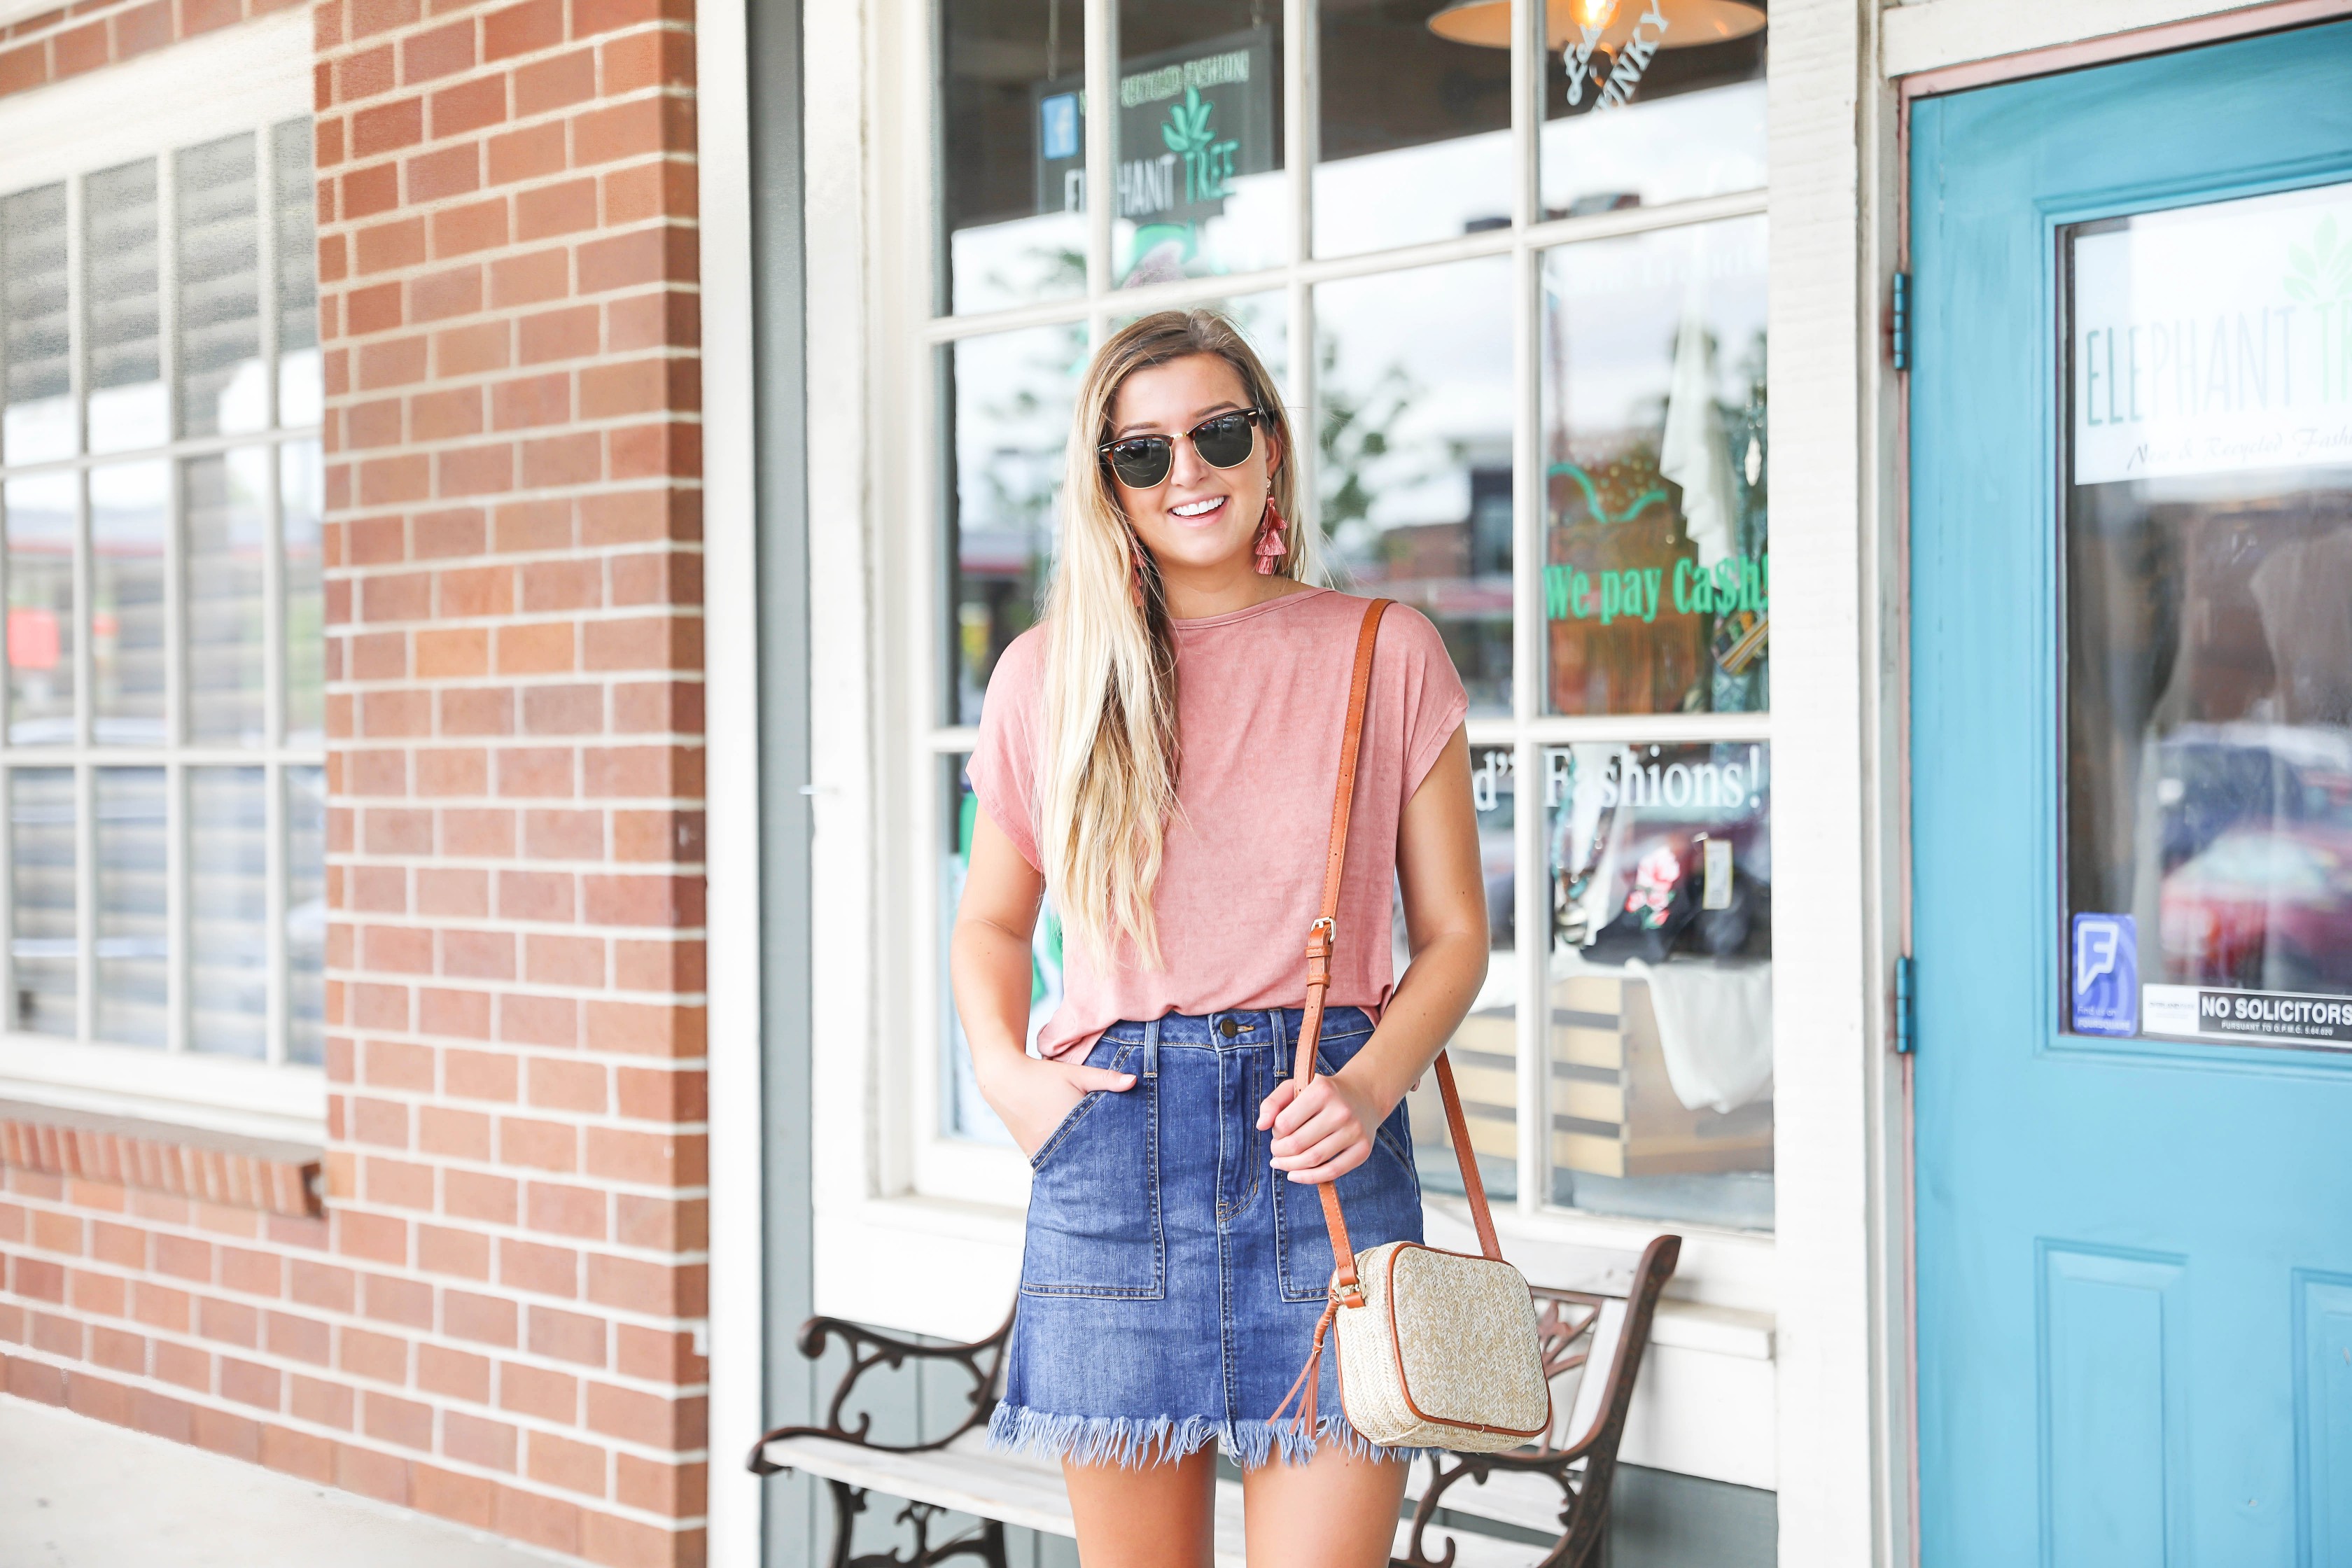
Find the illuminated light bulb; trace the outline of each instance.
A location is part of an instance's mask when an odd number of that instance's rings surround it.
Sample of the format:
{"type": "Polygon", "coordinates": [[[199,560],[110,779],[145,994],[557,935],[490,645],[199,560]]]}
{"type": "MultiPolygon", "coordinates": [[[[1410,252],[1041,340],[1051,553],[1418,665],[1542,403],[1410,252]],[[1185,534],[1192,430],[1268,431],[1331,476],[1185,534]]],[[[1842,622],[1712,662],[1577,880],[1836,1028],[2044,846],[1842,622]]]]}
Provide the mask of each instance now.
{"type": "Polygon", "coordinates": [[[1619,0],[1569,0],[1568,11],[1571,24],[1580,29],[1604,27],[1612,20],[1619,0]]]}

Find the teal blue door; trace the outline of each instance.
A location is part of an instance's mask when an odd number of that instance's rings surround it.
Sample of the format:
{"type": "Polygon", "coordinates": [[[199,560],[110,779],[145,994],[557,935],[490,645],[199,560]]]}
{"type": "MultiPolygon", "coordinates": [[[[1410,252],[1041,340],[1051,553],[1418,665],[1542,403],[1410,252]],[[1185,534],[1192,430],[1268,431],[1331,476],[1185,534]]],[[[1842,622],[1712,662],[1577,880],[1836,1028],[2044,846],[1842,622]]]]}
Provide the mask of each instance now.
{"type": "Polygon", "coordinates": [[[2352,1563],[2352,24],[2335,24],[1918,101],[1911,116],[1911,742],[1914,879],[1919,1510],[1927,1568],[2338,1568],[2352,1563]]]}

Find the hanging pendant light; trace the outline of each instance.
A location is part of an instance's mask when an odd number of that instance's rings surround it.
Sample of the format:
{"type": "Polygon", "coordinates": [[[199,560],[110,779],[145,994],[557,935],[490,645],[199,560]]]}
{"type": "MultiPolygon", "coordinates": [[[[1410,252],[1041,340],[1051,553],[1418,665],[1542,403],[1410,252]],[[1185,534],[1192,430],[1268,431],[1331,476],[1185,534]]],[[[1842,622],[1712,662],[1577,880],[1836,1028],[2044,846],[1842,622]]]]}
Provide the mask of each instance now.
{"type": "MultiPolygon", "coordinates": [[[[1730,41],[1751,35],[1766,26],[1767,12],[1754,0],[1664,0],[1654,7],[1666,22],[1657,35],[1657,46],[1668,49],[1730,41]]],[[[1546,48],[1554,52],[1581,38],[1587,26],[1603,27],[1597,47],[1612,54],[1631,37],[1642,18],[1654,8],[1643,0],[1546,0],[1546,48]]],[[[1429,30],[1452,42],[1507,49],[1510,43],[1512,0],[1455,0],[1428,19],[1429,30]]]]}

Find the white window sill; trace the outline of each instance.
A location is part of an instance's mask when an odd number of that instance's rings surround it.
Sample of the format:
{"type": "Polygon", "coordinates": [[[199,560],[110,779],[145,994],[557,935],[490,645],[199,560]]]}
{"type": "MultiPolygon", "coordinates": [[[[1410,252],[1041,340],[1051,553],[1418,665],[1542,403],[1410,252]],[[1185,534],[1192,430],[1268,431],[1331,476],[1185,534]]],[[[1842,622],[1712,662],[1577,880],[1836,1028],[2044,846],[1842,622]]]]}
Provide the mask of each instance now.
{"type": "Polygon", "coordinates": [[[0,1034],[0,1099],[66,1110],[312,1146],[325,1142],[326,1081],[321,1068],[299,1066],[270,1066],[244,1059],[72,1042],[38,1036],[0,1034]]]}

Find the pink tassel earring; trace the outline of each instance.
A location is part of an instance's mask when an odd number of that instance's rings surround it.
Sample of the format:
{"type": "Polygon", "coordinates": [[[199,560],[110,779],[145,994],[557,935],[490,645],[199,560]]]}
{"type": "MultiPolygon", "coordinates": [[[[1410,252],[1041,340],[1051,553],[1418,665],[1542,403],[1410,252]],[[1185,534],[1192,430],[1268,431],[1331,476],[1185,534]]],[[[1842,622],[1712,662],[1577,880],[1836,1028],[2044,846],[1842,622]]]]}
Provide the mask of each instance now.
{"type": "Polygon", "coordinates": [[[1287,552],[1284,537],[1286,521],[1269,490],[1265,505],[1263,517],[1254,552],[1254,568],[1258,574],[1270,575],[1278,572],[1282,559],[1287,552]]]}
{"type": "Polygon", "coordinates": [[[1130,548],[1130,563],[1131,567],[1130,594],[1133,604],[1139,611],[1145,607],[1146,596],[1142,563],[1143,548],[1139,541],[1132,541],[1130,548]]]}

